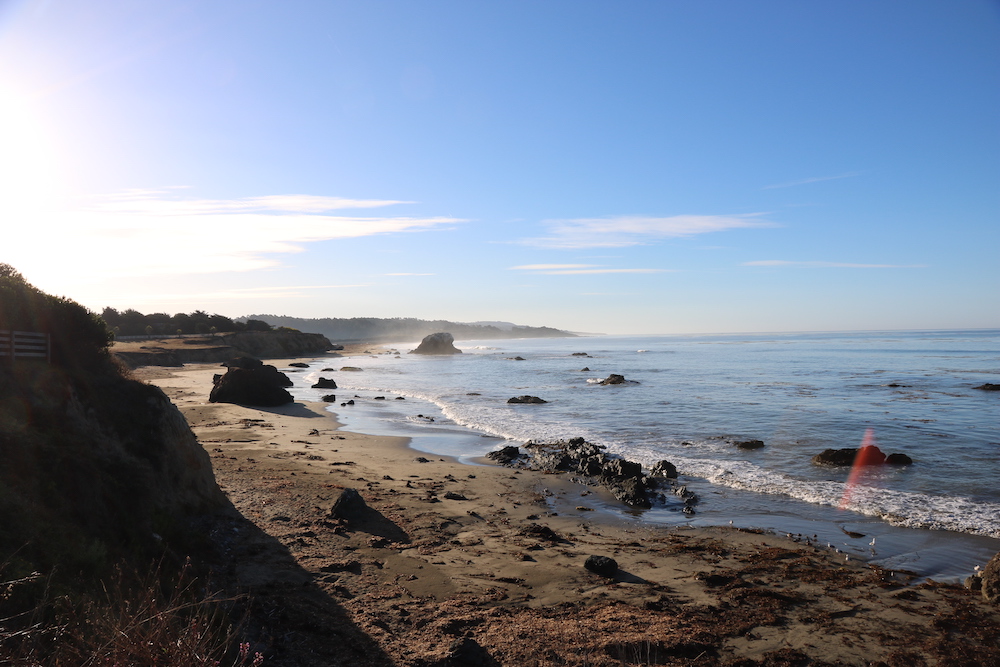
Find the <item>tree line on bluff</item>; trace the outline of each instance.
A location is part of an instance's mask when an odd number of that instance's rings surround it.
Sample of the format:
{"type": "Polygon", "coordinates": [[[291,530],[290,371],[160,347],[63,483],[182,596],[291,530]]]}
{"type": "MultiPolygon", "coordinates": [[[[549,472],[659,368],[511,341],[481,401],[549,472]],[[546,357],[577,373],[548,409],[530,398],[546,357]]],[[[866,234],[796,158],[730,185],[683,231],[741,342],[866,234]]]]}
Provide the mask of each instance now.
{"type": "Polygon", "coordinates": [[[222,333],[252,331],[270,331],[276,328],[263,321],[255,319],[249,319],[245,321],[235,320],[228,317],[199,310],[189,313],[179,313],[172,315],[165,313],[144,314],[134,309],[128,309],[121,311],[108,307],[103,310],[101,316],[109,328],[117,336],[125,336],[222,333]]]}

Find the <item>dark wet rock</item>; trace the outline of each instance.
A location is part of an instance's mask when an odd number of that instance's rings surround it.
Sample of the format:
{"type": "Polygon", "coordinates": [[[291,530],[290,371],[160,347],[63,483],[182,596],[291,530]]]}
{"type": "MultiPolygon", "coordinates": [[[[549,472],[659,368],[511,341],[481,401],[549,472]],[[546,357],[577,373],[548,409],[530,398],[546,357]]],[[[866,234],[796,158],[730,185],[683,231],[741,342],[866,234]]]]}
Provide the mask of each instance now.
{"type": "Polygon", "coordinates": [[[762,448],[766,445],[763,441],[755,439],[750,440],[734,442],[733,444],[738,448],[742,450],[754,450],[762,448]]]}
{"type": "Polygon", "coordinates": [[[341,371],[350,372],[361,372],[363,369],[359,367],[347,366],[345,366],[340,369],[341,371]]]}
{"type": "Polygon", "coordinates": [[[652,507],[645,481],[643,477],[605,477],[602,481],[607,489],[618,499],[631,507],[643,509],[647,509],[652,507]]]}
{"type": "Polygon", "coordinates": [[[471,637],[456,638],[449,646],[446,657],[431,664],[427,667],[498,667],[499,663],[490,655],[488,651],[471,637]]]}
{"type": "Polygon", "coordinates": [[[507,403],[512,404],[543,404],[548,402],[536,396],[523,395],[521,396],[509,398],[507,403]]]}
{"type": "Polygon", "coordinates": [[[981,592],[982,588],[982,576],[978,572],[966,578],[964,584],[966,588],[973,592],[981,592]]]}
{"type": "Polygon", "coordinates": [[[293,396],[283,388],[291,385],[291,380],[273,366],[262,364],[254,368],[230,367],[227,372],[216,379],[208,401],[215,403],[228,403],[268,407],[284,405],[293,402],[293,396]]]}
{"type": "Polygon", "coordinates": [[[386,400],[384,396],[375,396],[374,398],[373,396],[373,400],[386,400]]]}
{"type": "Polygon", "coordinates": [[[613,558],[606,556],[591,555],[585,561],[584,566],[587,570],[604,577],[612,577],[618,572],[618,564],[613,558]]]}
{"type": "Polygon", "coordinates": [[[338,389],[337,385],[335,381],[331,379],[320,377],[316,383],[311,386],[311,388],[330,389],[338,389]]]}
{"type": "Polygon", "coordinates": [[[405,397],[399,396],[394,399],[396,400],[406,400],[405,397]]]}
{"type": "Polygon", "coordinates": [[[622,459],[612,459],[605,464],[603,472],[604,476],[618,477],[638,478],[642,476],[641,464],[622,459]]]}
{"type": "Polygon", "coordinates": [[[577,353],[572,353],[571,356],[581,356],[586,357],[591,356],[587,353],[585,352],[575,352],[577,353]]]}
{"type": "Polygon", "coordinates": [[[431,461],[423,456],[419,456],[414,459],[415,462],[420,463],[427,463],[431,461]]]}
{"type": "Polygon", "coordinates": [[[322,400],[324,402],[331,403],[336,402],[336,395],[333,394],[323,395],[322,400]]]}
{"type": "Polygon", "coordinates": [[[901,453],[894,453],[887,456],[876,446],[871,445],[860,448],[828,449],[812,457],[813,464],[837,466],[852,466],[856,464],[862,466],[872,466],[885,464],[900,465],[909,465],[914,461],[908,456],[901,453]]]}
{"type": "Polygon", "coordinates": [[[328,367],[326,368],[321,369],[321,372],[334,372],[335,369],[328,367]]]}
{"type": "Polygon", "coordinates": [[[302,368],[309,368],[309,364],[302,362],[291,362],[293,363],[288,363],[289,367],[302,368]]]}
{"type": "Polygon", "coordinates": [[[520,535],[536,539],[554,542],[565,541],[559,534],[549,527],[541,524],[534,523],[530,523],[519,531],[520,535]]]}
{"type": "Polygon", "coordinates": [[[355,403],[353,399],[348,400],[348,401],[341,403],[341,406],[354,405],[355,405],[355,403]]]}
{"type": "Polygon", "coordinates": [[[444,498],[451,500],[455,500],[462,501],[469,500],[466,496],[455,492],[449,491],[444,493],[444,498]]]}
{"type": "Polygon", "coordinates": [[[981,591],[984,598],[988,601],[996,604],[1000,604],[1000,552],[989,561],[981,573],[982,586],[981,591]]]}
{"type": "Polygon", "coordinates": [[[367,505],[358,491],[352,488],[345,488],[340,491],[339,495],[334,501],[329,512],[330,518],[349,520],[347,521],[360,519],[367,508],[367,505]]]}
{"type": "Polygon", "coordinates": [[[516,357],[508,358],[508,360],[524,361],[526,359],[520,356],[514,356],[516,357]]]}
{"type": "Polygon", "coordinates": [[[976,389],[986,391],[1000,391],[1000,384],[984,383],[983,385],[977,386],[973,388],[976,389]]]}
{"type": "Polygon", "coordinates": [[[610,374],[608,377],[600,382],[601,385],[617,385],[624,384],[627,382],[623,375],[616,374],[610,374]]]}
{"type": "Polygon", "coordinates": [[[672,463],[666,460],[661,460],[651,468],[650,475],[656,477],[662,477],[670,479],[676,479],[678,476],[678,472],[676,466],[672,463]]]}
{"type": "Polygon", "coordinates": [[[885,462],[885,455],[875,445],[859,448],[827,449],[811,458],[814,464],[841,466],[853,466],[856,459],[860,465],[879,465],[885,462]]]}
{"type": "Polygon", "coordinates": [[[590,367],[583,367],[580,372],[589,372],[592,370],[588,368],[590,367]]]}
{"type": "Polygon", "coordinates": [[[580,459],[577,464],[576,471],[580,474],[595,477],[600,476],[603,471],[607,461],[605,456],[602,452],[601,454],[590,456],[580,459]]]}
{"type": "Polygon", "coordinates": [[[438,332],[424,337],[418,347],[409,353],[414,354],[441,355],[461,354],[462,352],[454,346],[454,338],[452,334],[445,332],[438,332]]]}
{"type": "Polygon", "coordinates": [[[486,457],[503,465],[509,465],[521,455],[519,447],[515,446],[506,446],[499,450],[490,452],[486,454],[486,457]]]}

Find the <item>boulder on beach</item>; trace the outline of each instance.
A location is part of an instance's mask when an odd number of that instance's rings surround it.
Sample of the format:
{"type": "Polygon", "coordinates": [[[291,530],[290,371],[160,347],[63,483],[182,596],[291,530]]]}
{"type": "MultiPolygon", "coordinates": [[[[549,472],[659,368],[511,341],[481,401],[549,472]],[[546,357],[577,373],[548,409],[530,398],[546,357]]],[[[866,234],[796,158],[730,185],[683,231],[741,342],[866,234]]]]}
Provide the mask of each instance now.
{"type": "Polygon", "coordinates": [[[612,577],[618,572],[618,564],[613,558],[606,556],[591,555],[585,561],[584,566],[587,570],[604,577],[612,577]]]}
{"type": "Polygon", "coordinates": [[[463,352],[454,346],[454,338],[452,334],[445,332],[441,332],[426,335],[416,349],[409,352],[413,354],[442,355],[460,354],[463,352]]]}
{"type": "Polygon", "coordinates": [[[231,366],[225,375],[215,375],[213,388],[208,401],[215,403],[225,403],[269,407],[284,405],[293,402],[293,396],[283,388],[292,385],[291,380],[273,366],[261,364],[252,368],[231,366]]]}
{"type": "Polygon", "coordinates": [[[352,488],[345,488],[339,491],[339,494],[334,501],[329,512],[330,518],[341,519],[350,521],[360,519],[367,508],[367,504],[358,491],[352,488]]]}
{"type": "Polygon", "coordinates": [[[509,398],[507,403],[512,404],[543,404],[548,402],[536,396],[523,395],[521,396],[509,398]]]}
{"type": "Polygon", "coordinates": [[[989,562],[983,570],[981,574],[981,593],[986,600],[1000,605],[1000,553],[997,553],[989,562]]]}
{"type": "Polygon", "coordinates": [[[307,368],[310,366],[306,363],[302,362],[293,362],[288,364],[290,367],[301,368],[307,368]]]}
{"type": "Polygon", "coordinates": [[[320,377],[316,383],[311,386],[311,388],[330,389],[338,389],[336,382],[332,379],[320,377]]]}

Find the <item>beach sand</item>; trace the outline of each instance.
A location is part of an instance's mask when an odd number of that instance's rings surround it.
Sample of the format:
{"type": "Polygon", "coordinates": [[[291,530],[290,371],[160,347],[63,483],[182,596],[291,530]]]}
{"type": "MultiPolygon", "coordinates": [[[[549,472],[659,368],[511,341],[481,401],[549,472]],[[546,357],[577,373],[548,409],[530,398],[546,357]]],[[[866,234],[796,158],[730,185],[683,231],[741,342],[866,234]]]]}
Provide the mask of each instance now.
{"type": "MultiPolygon", "coordinates": [[[[565,477],[490,465],[472,465],[410,449],[406,439],[344,432],[324,403],[300,403],[265,409],[207,402],[213,374],[222,370],[216,364],[137,369],[135,376],[160,386],[181,410],[212,459],[217,480],[238,513],[205,524],[217,587],[245,594],[246,632],[269,665],[856,665],[1000,665],[1000,609],[958,586],[927,582],[915,584],[906,573],[884,571],[828,550],[773,535],[722,528],[653,527],[591,511],[601,492],[570,483],[565,477]],[[332,505],[347,488],[359,491],[367,506],[345,519],[331,514],[332,505]],[[612,578],[592,573],[583,566],[590,555],[613,557],[620,568],[612,578]]],[[[280,368],[294,360],[270,360],[280,368]]]]}

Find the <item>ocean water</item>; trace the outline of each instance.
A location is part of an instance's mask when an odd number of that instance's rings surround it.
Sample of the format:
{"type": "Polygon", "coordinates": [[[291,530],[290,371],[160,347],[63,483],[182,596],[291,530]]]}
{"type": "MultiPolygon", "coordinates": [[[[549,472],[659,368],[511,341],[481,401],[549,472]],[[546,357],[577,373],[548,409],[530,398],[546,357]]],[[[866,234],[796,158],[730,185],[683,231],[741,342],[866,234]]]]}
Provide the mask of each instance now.
{"type": "Polygon", "coordinates": [[[296,396],[313,401],[330,391],[308,389],[319,375],[337,380],[339,401],[355,398],[355,406],[330,407],[351,430],[412,436],[415,448],[471,460],[503,445],[581,437],[647,467],[664,458],[676,464],[685,483],[702,497],[694,517],[685,516],[675,507],[654,508],[640,517],[649,522],[744,525],[813,536],[837,549],[889,565],[958,577],[959,569],[1000,549],[1000,393],[973,389],[986,382],[1000,383],[1000,330],[968,330],[677,336],[607,336],[458,343],[464,354],[441,357],[406,354],[417,342],[393,347],[401,353],[321,360],[294,376],[296,396]],[[813,465],[810,457],[828,448],[858,447],[869,428],[881,450],[909,454],[915,464],[869,471],[843,502],[849,470],[813,465]],[[525,393],[548,400],[544,405],[507,405],[507,399],[525,393]],[[760,438],[766,447],[753,451],[738,450],[732,442],[760,438]],[[877,546],[844,537],[846,529],[878,537],[877,546]],[[624,375],[629,384],[602,386],[598,382],[612,373],[624,375]],[[362,370],[340,370],[348,364],[362,370]]]}

